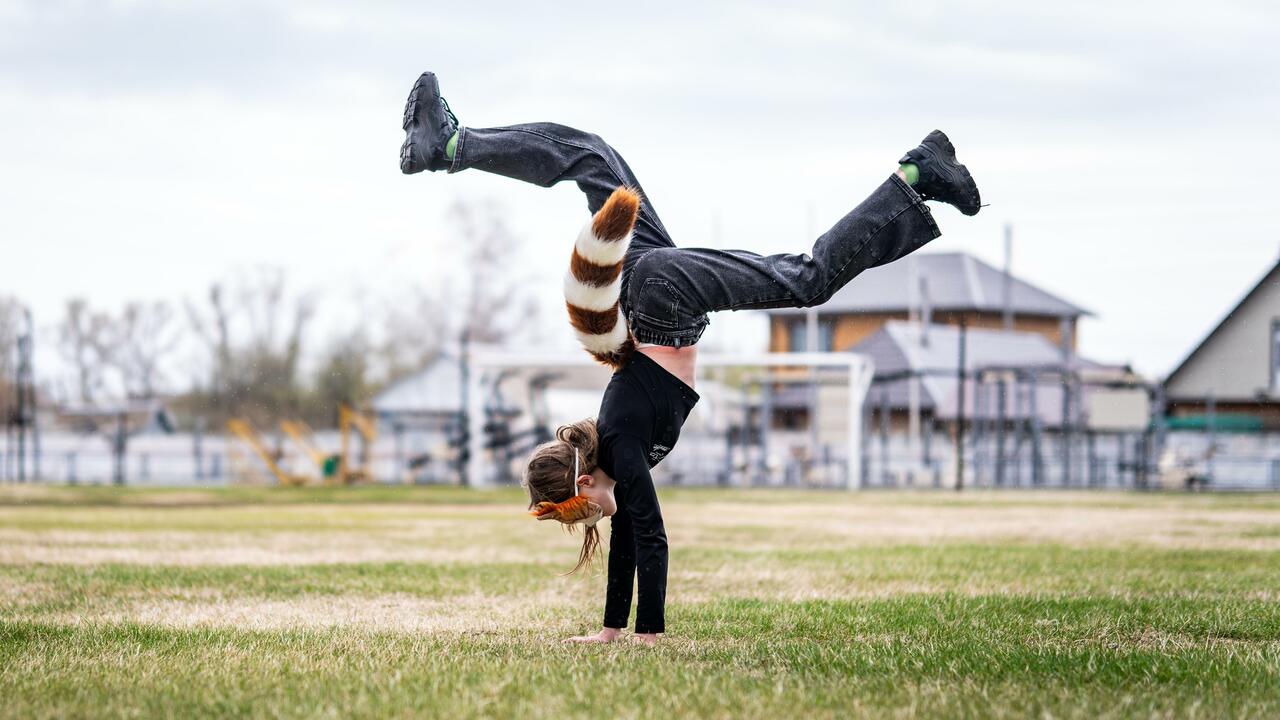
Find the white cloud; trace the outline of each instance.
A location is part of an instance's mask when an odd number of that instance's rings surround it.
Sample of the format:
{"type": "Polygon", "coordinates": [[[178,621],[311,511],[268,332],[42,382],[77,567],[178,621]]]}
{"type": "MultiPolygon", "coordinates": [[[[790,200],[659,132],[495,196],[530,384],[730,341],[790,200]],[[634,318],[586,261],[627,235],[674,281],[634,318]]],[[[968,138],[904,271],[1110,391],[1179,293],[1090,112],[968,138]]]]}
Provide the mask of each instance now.
{"type": "MultiPolygon", "coordinates": [[[[809,226],[832,222],[889,172],[899,154],[935,125],[949,130],[993,204],[974,220],[942,208],[940,250],[967,250],[998,261],[1003,222],[1016,224],[1018,271],[1099,313],[1083,332],[1082,349],[1105,359],[1133,360],[1150,373],[1164,373],[1277,255],[1280,225],[1253,176],[1280,162],[1280,144],[1270,126],[1280,105],[1275,79],[1277,14],[1270,3],[848,3],[652,3],[641,11],[570,2],[553,13],[516,4],[275,2],[0,2],[0,207],[10,250],[0,270],[0,281],[50,321],[66,295],[83,294],[106,305],[137,297],[189,295],[232,268],[264,262],[286,265],[297,281],[324,288],[336,317],[352,292],[433,281],[452,267],[443,210],[456,198],[497,197],[530,245],[522,264],[541,277],[552,309],[562,257],[585,209],[572,186],[547,191],[480,174],[402,178],[396,169],[401,103],[418,71],[435,68],[463,122],[479,126],[552,119],[599,132],[625,152],[679,243],[781,252],[807,250],[809,226]]],[[[714,320],[711,334],[754,338],[729,317],[714,320]]],[[[569,342],[554,312],[547,336],[569,342]]]]}

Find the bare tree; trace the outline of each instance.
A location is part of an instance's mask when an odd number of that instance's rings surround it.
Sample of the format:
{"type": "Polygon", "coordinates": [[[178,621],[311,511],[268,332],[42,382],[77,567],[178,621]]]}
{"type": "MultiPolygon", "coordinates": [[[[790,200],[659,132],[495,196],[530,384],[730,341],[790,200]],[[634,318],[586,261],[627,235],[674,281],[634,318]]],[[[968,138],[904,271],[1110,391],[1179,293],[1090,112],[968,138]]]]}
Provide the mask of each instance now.
{"type": "Polygon", "coordinates": [[[389,304],[381,322],[381,340],[374,349],[381,365],[378,375],[385,382],[391,382],[425,368],[440,355],[450,339],[450,326],[448,313],[442,310],[441,291],[434,294],[417,287],[407,300],[389,304]]]}
{"type": "Polygon", "coordinates": [[[324,351],[313,385],[311,416],[319,422],[331,420],[338,406],[344,404],[359,407],[366,403],[373,391],[369,376],[369,344],[362,330],[357,330],[349,335],[333,339],[324,351]]]}
{"type": "MultiPolygon", "coordinates": [[[[478,205],[459,202],[450,209],[450,218],[458,228],[460,243],[467,253],[467,271],[464,276],[465,287],[440,299],[439,306],[444,313],[459,306],[451,298],[464,298],[459,313],[455,311],[447,316],[449,328],[456,337],[465,333],[470,341],[481,343],[499,343],[510,340],[531,326],[537,307],[516,262],[520,241],[509,229],[500,212],[493,205],[478,205]]],[[[443,286],[446,292],[454,289],[447,281],[443,286]]]]}
{"type": "Polygon", "coordinates": [[[126,305],[120,316],[111,323],[110,362],[121,375],[121,383],[127,396],[138,398],[153,398],[164,380],[162,366],[165,358],[175,350],[182,339],[182,329],[175,324],[173,307],[162,301],[133,302],[126,305]]]}
{"type": "Polygon", "coordinates": [[[210,374],[206,389],[206,409],[221,418],[244,414],[263,422],[297,413],[302,403],[300,368],[306,331],[315,313],[315,303],[313,297],[288,293],[283,271],[278,268],[259,268],[238,279],[229,287],[217,283],[210,288],[205,307],[188,301],[187,308],[192,327],[209,352],[210,374]]]}
{"type": "Polygon", "coordinates": [[[419,286],[407,297],[389,305],[380,323],[380,340],[373,348],[379,362],[377,376],[383,382],[391,382],[425,368],[449,346],[458,342],[465,334],[471,342],[498,344],[512,341],[535,326],[537,305],[518,264],[520,241],[510,230],[498,208],[490,203],[457,202],[448,211],[448,220],[456,229],[456,246],[464,252],[465,272],[441,277],[428,288],[419,286]]]}
{"type": "Polygon", "coordinates": [[[109,354],[111,321],[105,313],[92,310],[84,298],[74,298],[67,301],[64,317],[59,327],[59,349],[63,357],[72,367],[75,373],[77,399],[82,403],[92,403],[101,393],[104,383],[104,371],[109,354]]]}
{"type": "Polygon", "coordinates": [[[9,408],[13,400],[12,385],[16,368],[17,342],[22,330],[24,311],[22,304],[13,297],[0,297],[0,409],[9,408]]]}

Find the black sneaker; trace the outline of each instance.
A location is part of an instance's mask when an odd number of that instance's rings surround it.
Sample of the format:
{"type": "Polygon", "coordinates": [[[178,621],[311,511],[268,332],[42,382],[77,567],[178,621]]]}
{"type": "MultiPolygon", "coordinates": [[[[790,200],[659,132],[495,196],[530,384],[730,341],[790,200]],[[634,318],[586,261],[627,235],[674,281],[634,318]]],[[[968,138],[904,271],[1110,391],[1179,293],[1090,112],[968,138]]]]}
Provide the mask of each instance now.
{"type": "Polygon", "coordinates": [[[401,149],[400,168],[404,174],[412,174],[427,170],[437,171],[447,169],[451,162],[445,155],[446,144],[459,127],[457,119],[441,96],[436,76],[431,72],[423,72],[409,94],[404,112],[402,127],[406,132],[406,139],[401,149]]]}
{"type": "Polygon", "coordinates": [[[919,170],[919,180],[913,187],[925,200],[935,200],[952,205],[968,216],[976,215],[980,208],[980,195],[976,184],[965,165],[959,163],[955,156],[955,149],[944,132],[934,129],[918,147],[910,151],[900,160],[898,164],[915,164],[919,170]]]}

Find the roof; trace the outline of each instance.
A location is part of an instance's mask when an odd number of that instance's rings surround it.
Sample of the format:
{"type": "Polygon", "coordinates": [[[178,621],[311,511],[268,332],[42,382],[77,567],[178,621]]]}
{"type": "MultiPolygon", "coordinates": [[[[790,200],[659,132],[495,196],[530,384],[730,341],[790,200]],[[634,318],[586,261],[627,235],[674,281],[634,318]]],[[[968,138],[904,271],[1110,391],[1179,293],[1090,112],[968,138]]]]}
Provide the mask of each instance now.
{"type": "MultiPolygon", "coordinates": [[[[908,312],[913,303],[919,306],[918,288],[912,288],[911,276],[913,272],[925,280],[930,304],[933,310],[955,311],[972,310],[991,312],[1003,312],[1005,273],[973,256],[965,253],[916,253],[894,262],[865,271],[839,291],[821,307],[820,313],[908,312]]],[[[1014,276],[1011,288],[1011,304],[1014,314],[1072,318],[1093,313],[1014,276]]],[[[784,308],[766,312],[782,315],[804,313],[804,309],[784,308]]]]}
{"type": "Polygon", "coordinates": [[[1261,277],[1239,301],[1234,304],[1231,308],[1221,319],[1169,374],[1165,381],[1166,385],[1170,384],[1224,329],[1235,314],[1253,299],[1280,271],[1280,262],[1276,263],[1261,277]]]}
{"type": "MultiPolygon", "coordinates": [[[[927,328],[916,323],[891,321],[849,351],[870,355],[875,365],[877,378],[885,378],[909,371],[921,373],[921,408],[933,410],[938,418],[953,418],[957,416],[958,364],[960,330],[953,326],[933,324],[927,328]],[[922,342],[922,336],[927,332],[927,342],[922,342]]],[[[972,328],[967,331],[966,348],[966,367],[970,373],[981,368],[1060,368],[1063,360],[1062,350],[1037,333],[972,328]]],[[[1037,412],[1048,425],[1060,420],[1062,397],[1060,385],[1056,383],[1040,383],[1036,385],[1037,412]]],[[[872,389],[867,401],[872,408],[887,400],[890,407],[905,407],[908,402],[908,382],[883,382],[872,389]]],[[[1074,368],[1104,370],[1107,366],[1076,356],[1068,363],[1074,368]]],[[[975,392],[970,378],[967,395],[966,412],[971,415],[975,407],[975,392]]],[[[1012,414],[1014,401],[1012,391],[1009,401],[1012,414]]]]}
{"type": "Polygon", "coordinates": [[[446,354],[437,358],[421,371],[393,383],[373,398],[372,405],[377,414],[411,414],[456,413],[461,406],[462,378],[460,363],[456,357],[446,354]]]}
{"type": "MultiPolygon", "coordinates": [[[[513,352],[509,364],[496,368],[472,370],[481,373],[483,401],[486,405],[494,403],[513,404],[521,408],[527,408],[532,383],[539,383],[539,387],[558,392],[589,390],[599,395],[609,381],[613,371],[603,365],[588,362],[584,356],[573,355],[565,364],[542,367],[521,365],[524,357],[513,352]]],[[[449,349],[421,370],[393,383],[375,396],[372,401],[373,410],[382,416],[421,417],[441,417],[455,415],[462,411],[463,375],[458,351],[449,349]]]]}
{"type": "MultiPolygon", "coordinates": [[[[954,371],[958,369],[958,357],[960,330],[957,326],[934,324],[927,327],[920,324],[900,321],[888,321],[880,330],[853,348],[851,352],[868,352],[875,360],[877,373],[890,373],[903,370],[954,371]],[[882,359],[876,356],[877,346],[891,347],[891,355],[882,359]]],[[[1039,333],[975,328],[968,328],[966,343],[966,366],[970,369],[992,366],[1013,367],[1056,367],[1062,363],[1063,350],[1039,333]]]]}

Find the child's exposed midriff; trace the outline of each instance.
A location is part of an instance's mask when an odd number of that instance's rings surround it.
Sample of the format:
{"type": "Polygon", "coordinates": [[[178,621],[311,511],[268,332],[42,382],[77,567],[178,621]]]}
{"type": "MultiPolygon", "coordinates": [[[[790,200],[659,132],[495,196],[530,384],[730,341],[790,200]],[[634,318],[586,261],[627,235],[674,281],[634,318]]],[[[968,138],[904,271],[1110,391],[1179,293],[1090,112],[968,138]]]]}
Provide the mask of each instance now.
{"type": "Polygon", "coordinates": [[[650,344],[641,344],[637,349],[650,358],[665,370],[683,382],[692,389],[695,385],[697,349],[696,345],[677,348],[666,346],[650,344]]]}

